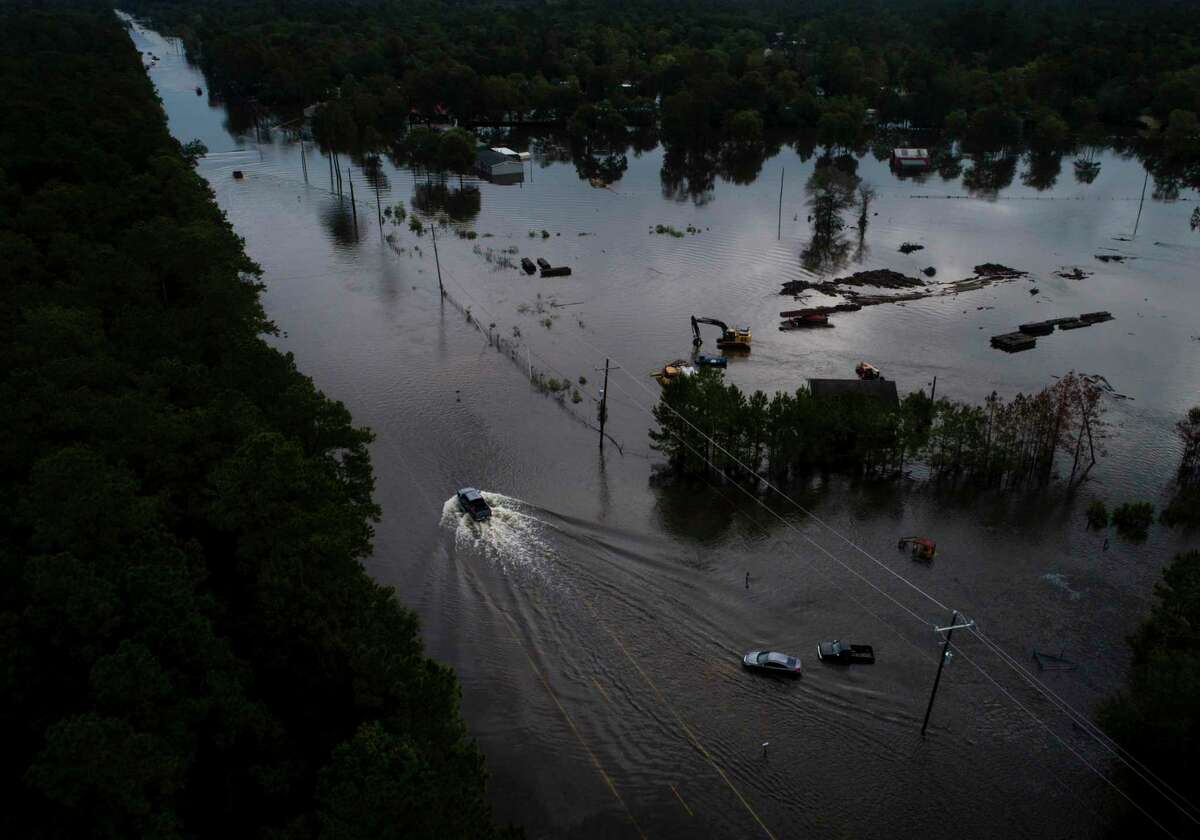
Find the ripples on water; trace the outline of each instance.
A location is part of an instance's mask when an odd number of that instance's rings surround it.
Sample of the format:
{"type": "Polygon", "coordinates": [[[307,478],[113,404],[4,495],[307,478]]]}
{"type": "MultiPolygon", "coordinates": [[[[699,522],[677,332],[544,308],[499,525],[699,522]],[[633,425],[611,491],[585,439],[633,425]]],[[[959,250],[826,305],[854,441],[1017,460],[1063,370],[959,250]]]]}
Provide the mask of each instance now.
{"type": "MultiPolygon", "coordinates": [[[[1089,833],[1101,802],[1099,783],[962,662],[948,667],[929,740],[916,737],[937,651],[937,638],[749,502],[742,511],[694,489],[650,490],[644,406],[656,397],[613,374],[609,427],[626,451],[598,456],[593,431],[569,421],[437,293],[431,243],[396,225],[402,255],[382,244],[367,184],[379,183],[383,204],[411,203],[426,177],[384,163],[374,182],[346,157],[359,188],[358,239],[348,202],[330,195],[328,161],[308,147],[308,184],[296,146],[277,134],[258,145],[247,123],[193,90],[206,82],[151,32],[133,32],[164,59],[150,71],[181,141],[200,137],[213,151],[199,166],[265,277],[264,303],[305,372],[378,434],[373,456],[383,512],[371,571],[420,611],[430,652],[455,666],[464,684],[464,711],[489,758],[497,809],[538,836],[622,837],[636,835],[611,792],[618,791],[646,833],[654,837],[751,836],[761,831],[737,797],[744,795],[777,836],[1071,837],[1089,833]],[[755,646],[788,648],[805,658],[805,678],[787,685],[741,672],[737,657],[755,646]],[[485,492],[494,518],[478,525],[447,499],[439,510],[423,487],[451,487],[461,476],[507,493],[485,492]],[[880,661],[868,670],[819,667],[812,645],[833,636],[874,644],[880,661]],[[859,797],[851,810],[829,801],[843,789],[859,797]],[[887,622],[855,608],[834,581],[887,622]]],[[[864,157],[859,173],[879,190],[859,268],[889,267],[911,274],[936,264],[939,281],[962,279],[979,262],[996,261],[1033,272],[1041,295],[1018,283],[837,318],[837,329],[799,334],[774,331],[778,310],[803,305],[777,294],[781,281],[810,278],[797,257],[809,234],[802,185],[815,164],[784,148],[749,186],[717,182],[703,206],[663,198],[660,149],[630,156],[627,174],[609,190],[591,190],[568,163],[535,168],[524,186],[479,184],[478,242],[439,241],[446,283],[505,337],[517,326],[533,351],[573,382],[586,375],[582,417],[608,352],[639,377],[690,350],[689,313],[753,325],[755,353],[731,363],[727,377],[744,388],[792,389],[807,376],[847,376],[861,358],[877,363],[908,392],[939,376],[938,394],[969,400],[1041,387],[1069,368],[1101,373],[1134,399],[1112,404],[1113,452],[1085,492],[1118,501],[1158,493],[1175,459],[1169,426],[1194,399],[1200,363],[1192,349],[1195,255],[1185,221],[1193,203],[1148,202],[1137,243],[1113,238],[1130,230],[1143,177],[1138,163],[1104,152],[1101,178],[1085,187],[1064,176],[1042,199],[1017,182],[995,201],[939,197],[962,189],[958,181],[895,181],[884,164],[864,157]],[[985,338],[1025,320],[1109,308],[1118,321],[1040,341],[1037,350],[1013,358],[989,349],[985,338]],[[472,245],[507,247],[574,267],[573,277],[548,281],[486,264],[472,245]],[[517,310],[540,295],[569,304],[550,328],[517,310]],[[657,222],[702,230],[681,240],[649,233],[657,222]],[[1084,281],[1064,281],[1052,272],[1074,263],[1096,273],[1084,281]],[[1107,247],[1139,257],[1121,266],[1092,259],[1107,247]],[[786,166],[782,237],[776,238],[778,182],[786,166]],[[927,245],[913,256],[896,252],[903,240],[927,245]]],[[[1123,677],[1124,642],[1177,538],[1157,530],[1143,547],[1115,543],[1106,553],[1070,501],[1015,497],[987,506],[891,488],[875,501],[863,488],[832,480],[804,504],[949,604],[978,616],[1015,656],[1053,641],[1081,664],[1077,672],[1047,677],[1075,706],[1087,709],[1123,677]],[[894,555],[897,534],[929,532],[940,544],[936,563],[918,567],[894,555]]],[[[873,581],[884,576],[855,553],[796,516],[793,523],[873,581]]],[[[898,586],[893,591],[932,623],[941,621],[898,586]]],[[[1054,726],[1053,712],[1024,693],[1020,697],[1054,726]]]]}

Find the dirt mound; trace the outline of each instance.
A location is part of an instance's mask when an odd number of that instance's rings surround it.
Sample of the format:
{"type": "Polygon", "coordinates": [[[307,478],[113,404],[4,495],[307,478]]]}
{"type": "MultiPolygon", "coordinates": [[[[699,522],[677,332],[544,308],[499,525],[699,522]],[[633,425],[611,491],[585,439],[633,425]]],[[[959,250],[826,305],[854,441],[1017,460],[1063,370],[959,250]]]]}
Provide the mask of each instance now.
{"type": "Polygon", "coordinates": [[[975,276],[999,279],[1014,279],[1027,276],[1028,272],[1018,270],[994,263],[984,263],[974,267],[975,276]]]}
{"type": "Polygon", "coordinates": [[[859,272],[844,278],[836,280],[837,284],[848,286],[869,286],[892,289],[920,287],[924,285],[923,281],[918,278],[910,277],[889,269],[879,269],[859,272]]]}

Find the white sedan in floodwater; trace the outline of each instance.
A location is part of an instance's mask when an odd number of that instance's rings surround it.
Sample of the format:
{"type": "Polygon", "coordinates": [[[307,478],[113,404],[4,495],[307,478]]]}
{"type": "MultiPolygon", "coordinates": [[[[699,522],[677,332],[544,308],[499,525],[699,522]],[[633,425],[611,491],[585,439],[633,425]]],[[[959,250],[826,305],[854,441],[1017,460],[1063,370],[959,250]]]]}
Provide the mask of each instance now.
{"type": "Polygon", "coordinates": [[[751,651],[744,656],[742,661],[744,667],[762,672],[792,676],[801,676],[801,660],[797,657],[774,651],[751,651]]]}

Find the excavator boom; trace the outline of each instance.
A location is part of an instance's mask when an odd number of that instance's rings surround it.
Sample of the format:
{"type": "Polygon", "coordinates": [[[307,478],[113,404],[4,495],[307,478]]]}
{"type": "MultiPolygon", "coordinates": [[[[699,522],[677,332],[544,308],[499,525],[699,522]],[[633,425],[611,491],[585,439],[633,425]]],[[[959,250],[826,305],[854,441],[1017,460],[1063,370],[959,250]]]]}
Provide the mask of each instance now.
{"type": "Polygon", "coordinates": [[[702,344],[702,340],[699,329],[699,323],[708,324],[716,326],[721,329],[723,337],[729,332],[728,325],[717,319],[709,317],[701,317],[691,316],[691,323],[694,337],[693,342],[694,347],[699,348],[702,344]]]}

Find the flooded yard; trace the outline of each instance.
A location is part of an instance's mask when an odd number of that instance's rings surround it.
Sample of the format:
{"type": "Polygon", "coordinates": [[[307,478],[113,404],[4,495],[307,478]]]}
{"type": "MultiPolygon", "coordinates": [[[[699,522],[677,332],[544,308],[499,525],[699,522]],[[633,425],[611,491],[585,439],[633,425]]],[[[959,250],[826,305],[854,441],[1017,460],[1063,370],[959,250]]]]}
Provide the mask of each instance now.
{"type": "MultiPolygon", "coordinates": [[[[342,156],[342,196],[326,157],[195,93],[209,86],[169,41],[138,27],[133,40],[162,59],[149,69],[177,137],[209,146],[198,168],[263,272],[265,308],[302,369],[373,431],[377,497],[384,511],[369,569],[421,615],[428,651],[458,670],[466,716],[488,758],[497,813],[536,836],[863,836],[1072,837],[1098,833],[1110,791],[1078,758],[1106,768],[1108,755],[969,632],[954,636],[961,650],[944,675],[928,737],[918,735],[942,638],[932,630],[958,609],[1014,658],[1033,668],[1032,650],[1063,652],[1078,668],[1039,675],[1052,690],[1083,713],[1119,686],[1128,657],[1123,639],[1144,616],[1159,569],[1189,536],[1157,525],[1143,544],[1088,533],[1083,512],[1089,499],[1165,501],[1179,454],[1171,428],[1196,401],[1200,370],[1200,236],[1188,228],[1196,193],[1157,201],[1138,160],[1092,149],[1083,180],[1072,162],[1016,161],[1007,186],[965,160],[959,171],[901,178],[871,153],[854,159],[853,176],[874,193],[863,225],[853,209],[831,238],[815,228],[810,179],[825,162],[785,144],[750,176],[678,166],[660,146],[617,154],[604,179],[541,137],[518,184],[434,176],[342,156]],[[731,486],[656,486],[648,431],[660,386],[649,375],[692,350],[691,315],[753,329],[753,352],[730,359],[725,378],[747,390],[793,390],[810,378],[850,378],[861,360],[878,366],[903,394],[923,388],[966,402],[1039,390],[1070,370],[1106,377],[1107,453],[1083,489],[967,496],[905,481],[880,486],[823,475],[760,503],[731,486]],[[1103,310],[1114,320],[1040,338],[1034,350],[1008,355],[988,341],[1023,324],[1103,310]],[[853,300],[845,293],[907,297],[829,316],[833,329],[779,331],[780,312],[853,300]],[[762,679],[740,669],[741,654],[768,646],[801,655],[806,674],[791,684],[762,679]],[[876,665],[842,669],[817,662],[816,643],[837,638],[874,645],[876,665]],[[482,487],[498,514],[483,527],[462,520],[446,500],[462,485],[482,487]],[[811,287],[882,269],[918,280],[919,288],[811,287]],[[600,448],[594,427],[606,360],[610,363],[607,430],[620,445],[600,448]],[[895,543],[911,533],[937,539],[936,559],[916,564],[895,543]],[[572,268],[568,278],[525,273],[522,257],[572,268]],[[864,798],[851,812],[830,802],[831,792],[851,788],[864,798]],[[1024,273],[976,283],[988,263],[1024,273]]],[[[715,331],[706,331],[702,351],[715,352],[715,331]]]]}

